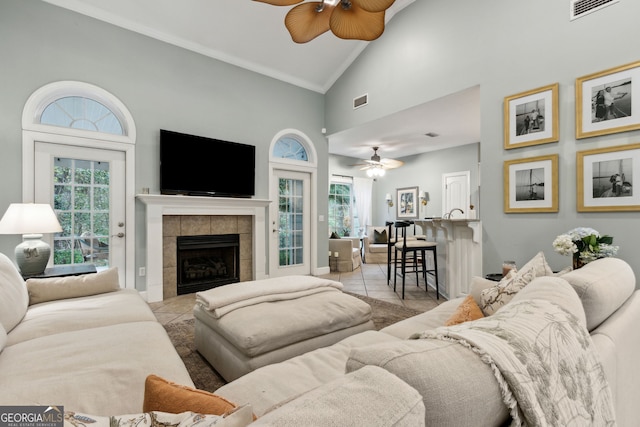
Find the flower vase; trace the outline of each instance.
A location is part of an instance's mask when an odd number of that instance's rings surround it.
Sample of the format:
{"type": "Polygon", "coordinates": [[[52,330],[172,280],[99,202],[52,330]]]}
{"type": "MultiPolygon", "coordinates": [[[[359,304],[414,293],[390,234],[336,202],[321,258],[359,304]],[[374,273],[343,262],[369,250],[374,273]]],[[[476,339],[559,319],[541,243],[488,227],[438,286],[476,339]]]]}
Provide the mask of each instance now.
{"type": "Polygon", "coordinates": [[[580,259],[580,255],[578,252],[573,254],[573,262],[572,266],[574,270],[578,269],[585,265],[585,263],[580,259]]]}

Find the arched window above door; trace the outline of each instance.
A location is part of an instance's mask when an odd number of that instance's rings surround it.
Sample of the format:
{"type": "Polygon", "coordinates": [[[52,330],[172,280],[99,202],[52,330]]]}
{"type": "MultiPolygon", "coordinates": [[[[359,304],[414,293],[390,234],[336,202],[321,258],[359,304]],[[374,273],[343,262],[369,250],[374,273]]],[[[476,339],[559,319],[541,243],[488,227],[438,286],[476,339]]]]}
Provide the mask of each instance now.
{"type": "Polygon", "coordinates": [[[270,161],[278,163],[285,163],[298,165],[302,167],[315,167],[317,163],[317,158],[315,148],[309,138],[304,134],[294,129],[285,129],[276,134],[273,139],[270,150],[270,161]]]}
{"type": "Polygon", "coordinates": [[[307,152],[302,143],[295,138],[291,136],[286,136],[279,139],[276,143],[274,147],[273,154],[274,157],[288,159],[304,161],[309,161],[308,157],[307,152]]]}
{"type": "Polygon", "coordinates": [[[101,132],[118,135],[124,135],[124,127],[114,112],[103,104],[93,99],[80,96],[66,96],[55,100],[46,106],[39,117],[39,123],[43,124],[83,130],[101,132]]]}
{"type": "Polygon", "coordinates": [[[22,118],[23,130],[96,139],[133,144],[136,140],[136,130],[133,118],[124,104],[114,95],[99,87],[84,82],[70,81],[61,81],[48,84],[35,91],[26,102],[22,118]]]}

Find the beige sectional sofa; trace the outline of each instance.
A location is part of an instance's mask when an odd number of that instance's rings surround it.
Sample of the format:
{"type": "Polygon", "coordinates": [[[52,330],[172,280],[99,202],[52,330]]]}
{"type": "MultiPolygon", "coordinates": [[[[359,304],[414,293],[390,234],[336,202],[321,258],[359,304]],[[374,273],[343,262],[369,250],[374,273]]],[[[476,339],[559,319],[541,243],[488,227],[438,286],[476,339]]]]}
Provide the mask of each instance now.
{"type": "Polygon", "coordinates": [[[121,289],[118,282],[118,271],[113,269],[90,275],[48,279],[30,279],[27,286],[10,259],[0,253],[0,405],[63,405],[65,410],[103,416],[138,413],[142,411],[146,377],[152,373],[178,383],[193,386],[190,376],[163,328],[158,322],[147,304],[135,290],[121,289]]]}
{"type": "MultiPolygon", "coordinates": [[[[436,330],[435,335],[443,334],[465,324],[443,329],[439,328],[458,311],[465,298],[458,298],[444,303],[435,309],[402,321],[378,331],[369,331],[351,336],[329,347],[318,349],[286,361],[260,368],[218,389],[216,393],[236,403],[250,403],[258,418],[254,425],[285,425],[292,420],[303,422],[298,416],[300,409],[309,407],[331,420],[341,416],[356,426],[359,412],[353,401],[361,397],[373,413],[389,411],[392,394],[381,396],[352,394],[348,402],[318,396],[329,396],[338,391],[362,369],[375,367],[400,379],[422,396],[423,408],[397,407],[397,415],[424,411],[424,424],[442,426],[480,425],[485,426],[503,425],[514,409],[506,406],[502,397],[502,386],[490,364],[478,356],[472,347],[448,339],[407,339],[422,332],[436,330]]],[[[595,261],[580,269],[558,276],[553,274],[542,257],[544,265],[525,271],[533,260],[521,269],[518,279],[526,287],[512,294],[503,289],[500,295],[514,297],[490,316],[471,322],[475,328],[501,320],[499,314],[517,310],[544,318],[548,312],[535,308],[551,304],[571,319],[575,326],[584,336],[580,339],[579,334],[543,334],[554,341],[577,340],[583,344],[583,350],[599,361],[599,380],[605,379],[609,387],[600,387],[602,407],[610,406],[614,415],[602,411],[593,416],[615,416],[618,426],[637,426],[637,403],[640,399],[640,368],[636,357],[640,350],[640,334],[636,331],[640,320],[640,291],[636,290],[635,276],[628,264],[619,259],[607,258],[595,261]]],[[[484,296],[494,291],[497,283],[475,278],[472,287],[473,300],[485,304],[484,296]]],[[[580,372],[581,364],[575,363],[566,367],[580,372]]],[[[538,393],[542,401],[549,400],[545,393],[538,393]]],[[[569,357],[561,363],[571,363],[569,357]]]]}

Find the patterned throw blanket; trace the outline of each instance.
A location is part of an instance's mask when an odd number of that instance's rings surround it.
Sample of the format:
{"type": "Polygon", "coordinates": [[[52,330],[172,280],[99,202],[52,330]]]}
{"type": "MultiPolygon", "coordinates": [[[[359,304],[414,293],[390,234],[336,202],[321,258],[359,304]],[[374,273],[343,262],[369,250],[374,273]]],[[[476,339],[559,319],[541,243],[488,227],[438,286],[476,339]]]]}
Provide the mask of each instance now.
{"type": "Polygon", "coordinates": [[[522,300],[505,306],[491,316],[475,321],[416,334],[413,338],[441,339],[458,342],[478,354],[492,369],[499,383],[504,401],[510,411],[513,426],[615,426],[615,419],[611,391],[587,330],[576,317],[556,304],[546,300],[522,300]]]}

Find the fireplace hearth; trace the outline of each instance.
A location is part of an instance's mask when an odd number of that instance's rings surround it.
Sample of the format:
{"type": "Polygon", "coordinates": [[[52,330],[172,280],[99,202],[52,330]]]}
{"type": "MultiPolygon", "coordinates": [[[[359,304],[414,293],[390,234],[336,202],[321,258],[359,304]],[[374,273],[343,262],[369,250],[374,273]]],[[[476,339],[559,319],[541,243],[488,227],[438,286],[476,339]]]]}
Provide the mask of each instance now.
{"type": "Polygon", "coordinates": [[[234,234],[214,235],[177,236],[177,294],[179,295],[202,291],[240,281],[239,273],[240,269],[239,234],[234,234]]]}

